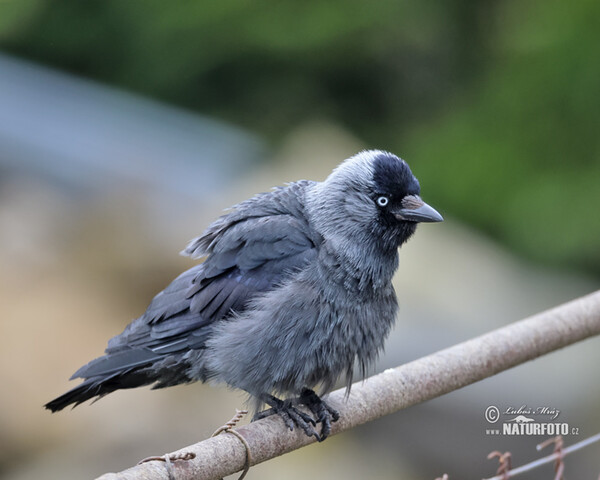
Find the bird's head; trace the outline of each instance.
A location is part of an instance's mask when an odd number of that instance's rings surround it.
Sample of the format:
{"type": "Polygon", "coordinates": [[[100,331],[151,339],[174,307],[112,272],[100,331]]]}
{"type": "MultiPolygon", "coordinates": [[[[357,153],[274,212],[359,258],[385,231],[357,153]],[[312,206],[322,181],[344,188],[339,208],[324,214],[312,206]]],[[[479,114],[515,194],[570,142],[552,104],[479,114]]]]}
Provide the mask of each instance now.
{"type": "Polygon", "coordinates": [[[423,222],[439,222],[444,219],[436,210],[424,202],[420,196],[420,184],[405,161],[388,152],[377,150],[363,151],[341,163],[324,182],[317,184],[309,200],[315,206],[314,211],[319,212],[312,217],[317,223],[322,234],[327,238],[338,237],[352,238],[358,242],[376,242],[386,247],[395,249],[407,240],[415,232],[417,224],[423,222]]]}

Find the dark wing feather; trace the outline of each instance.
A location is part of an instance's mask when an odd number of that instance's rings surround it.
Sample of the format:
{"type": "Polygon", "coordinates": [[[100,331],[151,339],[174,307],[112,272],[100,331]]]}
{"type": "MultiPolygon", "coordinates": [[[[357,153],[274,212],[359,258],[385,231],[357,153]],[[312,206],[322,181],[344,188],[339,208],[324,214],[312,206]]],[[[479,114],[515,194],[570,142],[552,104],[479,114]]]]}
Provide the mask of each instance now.
{"type": "Polygon", "coordinates": [[[156,296],[147,312],[151,315],[145,320],[150,328],[149,335],[152,340],[170,338],[200,329],[226,317],[233,311],[242,312],[249,301],[259,293],[270,290],[283,281],[287,275],[301,268],[316,257],[315,245],[308,237],[300,238],[296,231],[300,227],[294,219],[282,217],[269,217],[257,222],[255,218],[244,222],[246,229],[237,229],[221,240],[228,248],[215,249],[203,263],[180,277],[168,288],[163,295],[156,296]]]}
{"type": "Polygon", "coordinates": [[[252,198],[242,203],[210,225],[204,234],[191,242],[184,253],[196,258],[207,256],[204,262],[183,273],[153,299],[146,312],[127,326],[123,333],[110,340],[104,356],[94,360],[77,371],[73,377],[82,377],[86,381],[45,405],[54,412],[70,404],[76,405],[96,396],[101,397],[115,390],[153,384],[157,388],[197,379],[188,377],[184,354],[191,349],[203,349],[211,334],[212,324],[230,316],[232,312],[242,312],[251,300],[261,293],[273,289],[289,275],[315,259],[320,241],[309,228],[303,207],[304,191],[311,182],[301,181],[252,198]]]}
{"type": "Polygon", "coordinates": [[[195,254],[208,253],[205,261],[180,275],[164,290],[154,297],[146,312],[127,327],[124,332],[110,340],[105,356],[95,360],[80,369],[75,376],[87,378],[93,375],[107,374],[121,369],[125,370],[158,361],[166,355],[203,347],[211,331],[211,324],[227,317],[233,312],[241,312],[257,294],[273,289],[291,273],[299,269],[316,258],[318,240],[313,237],[298,198],[307,182],[299,182],[267,194],[260,195],[240,205],[238,209],[222,217],[212,224],[203,236],[191,243],[195,254]]]}

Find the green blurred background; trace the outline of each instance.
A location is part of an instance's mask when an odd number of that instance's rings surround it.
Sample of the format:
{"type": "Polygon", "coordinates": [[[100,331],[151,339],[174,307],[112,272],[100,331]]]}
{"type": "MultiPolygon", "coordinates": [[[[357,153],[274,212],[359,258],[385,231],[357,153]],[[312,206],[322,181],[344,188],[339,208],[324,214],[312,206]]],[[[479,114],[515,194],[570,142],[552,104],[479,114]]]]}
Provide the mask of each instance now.
{"type": "MultiPolygon", "coordinates": [[[[349,0],[176,2],[152,0],[5,0],[0,2],[0,97],[0,199],[1,292],[4,311],[0,333],[6,344],[0,354],[0,374],[7,389],[0,414],[0,475],[10,479],[85,478],[128,467],[144,456],[163,453],[204,438],[229,418],[242,397],[227,390],[200,386],[113,394],[95,405],[52,416],[39,407],[71,385],[65,380],[81,364],[100,354],[107,340],[143,311],[151,297],[191,263],[175,254],[227,206],[274,185],[301,178],[322,179],[337,162],[362,148],[385,148],[405,158],[421,182],[423,197],[446,217],[444,225],[423,228],[402,251],[398,287],[402,322],[377,369],[393,366],[599,288],[600,277],[600,3],[528,0],[366,1],[349,0]]],[[[600,430],[600,387],[590,366],[600,361],[597,339],[409,410],[254,469],[249,478],[363,477],[386,478],[433,478],[447,470],[451,478],[479,478],[496,470],[484,458],[494,448],[523,453],[514,464],[537,458],[534,440],[486,438],[483,412],[488,404],[519,405],[536,402],[563,409],[572,425],[586,425],[586,436],[600,430]]],[[[597,451],[575,462],[586,475],[598,474],[597,451]]],[[[551,478],[548,470],[529,478],[551,478]]]]}
{"type": "Polygon", "coordinates": [[[477,226],[528,257],[550,264],[579,268],[600,274],[600,216],[593,213],[600,204],[600,94],[600,28],[600,4],[595,1],[478,1],[368,2],[351,0],[313,1],[223,1],[219,2],[109,1],[86,2],[25,0],[20,2],[3,2],[0,23],[0,49],[84,76],[198,111],[248,129],[276,143],[289,129],[310,119],[323,118],[345,126],[368,144],[396,152],[408,159],[428,182],[428,198],[447,212],[477,226]]]}

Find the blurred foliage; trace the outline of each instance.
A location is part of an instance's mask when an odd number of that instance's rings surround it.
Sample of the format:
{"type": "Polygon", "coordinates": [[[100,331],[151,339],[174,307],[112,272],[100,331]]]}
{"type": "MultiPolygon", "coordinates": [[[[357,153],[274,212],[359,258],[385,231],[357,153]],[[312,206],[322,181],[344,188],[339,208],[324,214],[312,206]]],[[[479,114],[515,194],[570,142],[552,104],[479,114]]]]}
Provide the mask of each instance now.
{"type": "Polygon", "coordinates": [[[469,221],[534,259],[600,273],[600,141],[597,131],[600,124],[600,2],[589,0],[570,2],[532,0],[486,1],[453,0],[420,2],[341,0],[192,2],[98,0],[79,2],[64,0],[25,0],[0,3],[0,49],[211,115],[261,133],[274,141],[299,123],[322,117],[344,125],[372,146],[389,149],[406,157],[422,181],[424,197],[444,213],[469,221]]]}

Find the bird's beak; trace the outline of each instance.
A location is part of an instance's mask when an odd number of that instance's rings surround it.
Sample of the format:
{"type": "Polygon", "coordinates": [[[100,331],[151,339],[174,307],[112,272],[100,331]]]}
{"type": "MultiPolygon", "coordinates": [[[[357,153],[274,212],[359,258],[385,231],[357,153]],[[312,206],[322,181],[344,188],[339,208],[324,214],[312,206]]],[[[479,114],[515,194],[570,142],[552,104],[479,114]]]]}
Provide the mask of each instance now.
{"type": "Polygon", "coordinates": [[[396,218],[400,220],[414,222],[425,222],[429,223],[434,222],[439,222],[443,221],[443,217],[432,207],[424,202],[418,195],[408,195],[402,200],[401,209],[397,210],[395,213],[396,218]]]}

